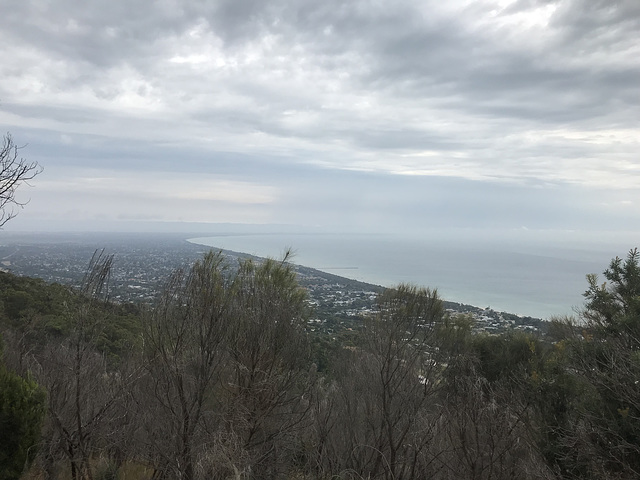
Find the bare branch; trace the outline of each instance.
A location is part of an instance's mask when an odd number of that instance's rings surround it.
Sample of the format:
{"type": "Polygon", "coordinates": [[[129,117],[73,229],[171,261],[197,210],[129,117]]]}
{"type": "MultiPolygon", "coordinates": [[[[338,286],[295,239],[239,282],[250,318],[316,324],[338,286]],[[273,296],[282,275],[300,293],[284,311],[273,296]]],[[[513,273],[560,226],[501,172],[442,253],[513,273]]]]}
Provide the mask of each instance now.
{"type": "Polygon", "coordinates": [[[36,162],[30,162],[19,156],[19,151],[22,147],[17,146],[10,134],[6,134],[3,138],[2,145],[0,145],[0,227],[16,216],[17,214],[14,209],[8,207],[18,207],[22,208],[27,202],[19,202],[15,197],[15,193],[17,189],[22,183],[26,183],[42,172],[42,167],[36,162]]]}

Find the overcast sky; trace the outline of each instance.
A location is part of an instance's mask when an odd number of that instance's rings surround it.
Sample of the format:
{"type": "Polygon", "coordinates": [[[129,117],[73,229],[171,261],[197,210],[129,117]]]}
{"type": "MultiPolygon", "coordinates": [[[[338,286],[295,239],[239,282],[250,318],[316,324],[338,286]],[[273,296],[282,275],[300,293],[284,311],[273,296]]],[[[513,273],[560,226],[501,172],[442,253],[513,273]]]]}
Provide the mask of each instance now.
{"type": "Polygon", "coordinates": [[[5,230],[93,228],[99,225],[134,231],[149,222],[226,222],[306,225],[335,230],[389,231],[418,230],[436,227],[640,232],[640,1],[636,0],[369,0],[90,0],[2,0],[0,23],[0,127],[25,147],[21,156],[40,163],[45,171],[20,192],[20,199],[32,199],[5,230]]]}

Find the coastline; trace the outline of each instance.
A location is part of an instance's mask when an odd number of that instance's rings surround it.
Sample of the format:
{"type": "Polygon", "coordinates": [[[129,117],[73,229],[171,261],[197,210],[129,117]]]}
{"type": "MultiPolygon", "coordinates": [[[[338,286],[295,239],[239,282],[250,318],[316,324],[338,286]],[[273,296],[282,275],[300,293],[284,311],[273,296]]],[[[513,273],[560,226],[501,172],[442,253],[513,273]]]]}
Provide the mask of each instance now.
{"type": "MultiPolygon", "coordinates": [[[[366,248],[359,248],[358,242],[363,242],[364,236],[353,239],[325,236],[320,239],[313,237],[319,247],[315,258],[305,253],[295,256],[292,263],[327,273],[372,285],[391,287],[400,283],[408,283],[437,289],[445,301],[474,306],[480,309],[488,308],[502,312],[510,312],[521,317],[546,318],[571,312],[571,308],[562,311],[552,303],[545,305],[540,299],[546,292],[538,292],[538,298],[520,298],[519,296],[535,290],[534,286],[524,284],[520,281],[509,278],[505,283],[490,281],[492,276],[499,276],[509,272],[510,267],[502,265],[502,272],[493,273],[487,269],[492,262],[499,266],[498,258],[508,256],[489,252],[491,258],[485,260],[486,265],[475,270],[473,266],[464,261],[456,263],[456,252],[444,252],[437,250],[415,262],[410,253],[406,256],[396,254],[386,261],[380,261],[380,256],[366,248]],[[431,279],[444,279],[448,282],[424,281],[425,276],[431,279]],[[372,258],[374,262],[373,268],[365,263],[372,258]],[[505,294],[500,291],[503,287],[512,288],[505,294]]],[[[284,245],[284,235],[217,235],[205,237],[192,237],[186,240],[190,243],[258,257],[279,258],[274,253],[283,252],[277,245],[284,245]]],[[[474,250],[469,255],[475,258],[483,258],[483,252],[474,250]]],[[[309,236],[300,236],[293,240],[309,239],[309,236]]],[[[308,249],[312,247],[308,241],[302,245],[308,249]]],[[[579,281],[583,281],[584,277],[580,268],[579,281]]],[[[541,282],[544,275],[537,275],[541,282]]],[[[541,263],[537,259],[527,261],[541,263]]],[[[291,240],[292,236],[286,236],[286,240],[291,240]]],[[[583,291],[578,288],[578,295],[583,291]]]]}

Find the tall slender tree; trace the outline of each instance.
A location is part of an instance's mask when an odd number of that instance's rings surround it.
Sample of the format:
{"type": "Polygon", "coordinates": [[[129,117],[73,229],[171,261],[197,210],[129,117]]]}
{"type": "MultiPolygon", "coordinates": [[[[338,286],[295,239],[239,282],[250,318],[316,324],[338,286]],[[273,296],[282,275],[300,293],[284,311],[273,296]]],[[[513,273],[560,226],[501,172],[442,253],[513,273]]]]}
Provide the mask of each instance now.
{"type": "Polygon", "coordinates": [[[144,342],[148,374],[145,380],[146,389],[143,393],[143,409],[147,413],[145,425],[148,441],[148,455],[157,468],[157,476],[191,480],[195,478],[195,464],[205,442],[202,437],[205,431],[204,418],[206,407],[210,408],[215,400],[212,395],[213,386],[221,381],[225,358],[223,342],[228,335],[231,319],[232,301],[236,286],[221,253],[208,253],[202,260],[195,263],[187,275],[182,270],[175,273],[157,305],[149,313],[145,322],[144,342]]]}

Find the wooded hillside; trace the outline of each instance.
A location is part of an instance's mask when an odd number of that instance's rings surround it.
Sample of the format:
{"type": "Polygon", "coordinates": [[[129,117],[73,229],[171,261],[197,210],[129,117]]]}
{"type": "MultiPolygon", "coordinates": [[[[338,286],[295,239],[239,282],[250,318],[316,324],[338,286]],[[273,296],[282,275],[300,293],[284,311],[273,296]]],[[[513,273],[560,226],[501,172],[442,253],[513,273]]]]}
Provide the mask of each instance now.
{"type": "Polygon", "coordinates": [[[177,272],[168,280],[163,294],[152,308],[108,302],[108,284],[112,257],[97,253],[79,290],[4,273],[0,274],[0,321],[4,346],[0,376],[0,478],[97,479],[117,478],[182,479],[235,478],[258,479],[284,478],[485,479],[519,478],[568,479],[639,478],[640,466],[640,268],[637,249],[623,259],[615,258],[604,273],[605,282],[588,275],[585,308],[579,317],[553,320],[545,337],[516,331],[498,335],[474,334],[471,318],[446,312],[435,290],[405,285],[380,293],[375,310],[341,348],[324,351],[322,342],[307,333],[305,325],[311,311],[288,259],[259,262],[247,259],[231,266],[221,254],[209,253],[187,270],[177,272]]]}

